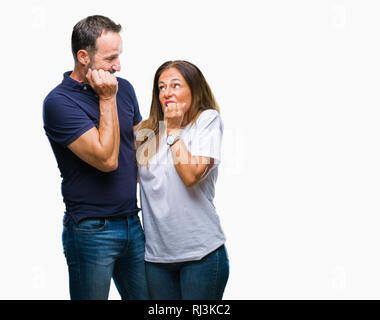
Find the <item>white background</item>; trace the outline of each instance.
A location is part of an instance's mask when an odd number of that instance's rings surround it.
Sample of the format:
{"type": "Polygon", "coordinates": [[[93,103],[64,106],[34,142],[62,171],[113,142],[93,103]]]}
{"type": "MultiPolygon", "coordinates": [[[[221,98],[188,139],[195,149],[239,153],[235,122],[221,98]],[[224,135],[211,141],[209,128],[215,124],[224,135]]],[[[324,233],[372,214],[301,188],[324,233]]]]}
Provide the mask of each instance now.
{"type": "MultiPolygon", "coordinates": [[[[137,93],[143,118],[148,116],[154,72],[166,60],[183,59],[193,62],[203,71],[220,105],[225,127],[223,160],[217,185],[215,202],[226,234],[231,266],[231,272],[224,299],[312,299],[380,298],[380,217],[380,124],[379,96],[380,80],[380,5],[378,1],[279,0],[245,1],[198,0],[48,1],[12,1],[0,4],[1,49],[0,54],[1,111],[0,292],[0,299],[69,299],[68,276],[61,243],[62,221],[64,207],[61,196],[59,171],[42,127],[42,102],[47,93],[61,81],[63,72],[73,69],[70,42],[72,28],[80,19],[93,14],[106,15],[123,26],[124,52],[121,57],[122,70],[118,75],[131,81],[137,93]]],[[[116,289],[112,286],[109,299],[120,299],[116,289]]]]}

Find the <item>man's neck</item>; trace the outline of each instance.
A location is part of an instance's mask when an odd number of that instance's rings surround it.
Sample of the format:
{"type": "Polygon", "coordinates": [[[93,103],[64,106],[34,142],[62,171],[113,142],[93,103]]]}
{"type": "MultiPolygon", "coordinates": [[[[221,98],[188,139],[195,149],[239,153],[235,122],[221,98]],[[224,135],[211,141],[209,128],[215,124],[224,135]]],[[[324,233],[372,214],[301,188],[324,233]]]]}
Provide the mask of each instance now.
{"type": "Polygon", "coordinates": [[[87,78],[86,80],[84,69],[76,65],[74,68],[73,72],[70,75],[71,78],[81,83],[87,83],[87,78]]]}

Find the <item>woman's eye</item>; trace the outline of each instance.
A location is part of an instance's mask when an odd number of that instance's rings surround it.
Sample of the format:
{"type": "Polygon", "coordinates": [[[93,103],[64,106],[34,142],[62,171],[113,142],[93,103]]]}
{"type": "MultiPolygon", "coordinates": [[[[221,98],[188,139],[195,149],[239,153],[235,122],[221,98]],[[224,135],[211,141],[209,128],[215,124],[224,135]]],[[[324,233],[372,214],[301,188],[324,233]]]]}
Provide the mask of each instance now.
{"type": "Polygon", "coordinates": [[[159,89],[161,92],[165,87],[164,86],[160,86],[159,89]]]}
{"type": "Polygon", "coordinates": [[[174,88],[179,88],[180,86],[180,84],[174,84],[174,88]]]}

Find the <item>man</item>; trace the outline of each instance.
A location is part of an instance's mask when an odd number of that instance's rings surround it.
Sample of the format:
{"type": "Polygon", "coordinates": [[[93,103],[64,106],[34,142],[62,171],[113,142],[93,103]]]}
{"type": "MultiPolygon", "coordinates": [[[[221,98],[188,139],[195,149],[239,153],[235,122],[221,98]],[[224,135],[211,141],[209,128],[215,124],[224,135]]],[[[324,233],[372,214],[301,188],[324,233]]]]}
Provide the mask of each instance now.
{"type": "Polygon", "coordinates": [[[44,101],[43,110],[44,128],[56,158],[62,179],[62,193],[66,209],[62,239],[69,272],[70,293],[71,299],[107,299],[112,277],[122,299],[148,299],[144,260],[144,235],[139,218],[136,195],[137,173],[135,157],[133,127],[142,121],[134,89],[127,80],[115,77],[114,73],[121,69],[119,57],[122,51],[121,27],[108,18],[98,15],[88,17],[80,21],[74,26],[72,34],[72,51],[75,63],[74,70],[64,73],[63,81],[47,95],[44,101]]]}

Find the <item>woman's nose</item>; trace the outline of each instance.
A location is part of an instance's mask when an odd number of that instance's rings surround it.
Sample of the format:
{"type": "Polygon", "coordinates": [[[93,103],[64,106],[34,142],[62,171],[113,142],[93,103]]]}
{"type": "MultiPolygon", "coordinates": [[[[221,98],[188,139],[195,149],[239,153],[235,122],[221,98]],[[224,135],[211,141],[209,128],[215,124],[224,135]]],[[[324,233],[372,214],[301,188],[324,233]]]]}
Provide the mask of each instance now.
{"type": "Polygon", "coordinates": [[[172,89],[169,87],[168,86],[164,92],[165,97],[169,97],[172,96],[172,89]]]}

